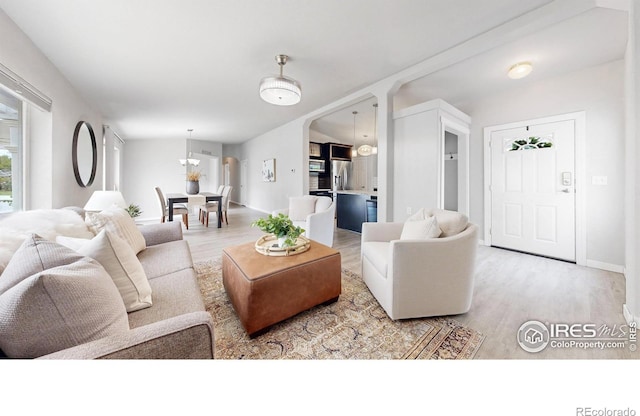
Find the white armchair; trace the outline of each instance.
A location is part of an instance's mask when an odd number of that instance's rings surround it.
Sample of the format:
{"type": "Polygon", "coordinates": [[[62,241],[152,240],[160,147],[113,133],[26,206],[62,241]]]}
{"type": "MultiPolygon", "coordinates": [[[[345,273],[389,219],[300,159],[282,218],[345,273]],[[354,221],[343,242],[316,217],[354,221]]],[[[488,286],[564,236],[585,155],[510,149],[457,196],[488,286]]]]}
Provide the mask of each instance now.
{"type": "Polygon", "coordinates": [[[461,314],[470,310],[474,284],[475,257],[478,240],[478,228],[473,224],[467,222],[465,216],[450,211],[433,210],[443,232],[441,238],[415,239],[401,239],[404,223],[363,223],[361,242],[362,277],[371,292],[392,320],[412,318],[461,314]],[[452,225],[461,229],[453,232],[452,225]]]}
{"type": "Polygon", "coordinates": [[[308,238],[330,247],[333,247],[333,240],[335,224],[335,204],[330,197],[321,196],[290,197],[289,209],[280,209],[273,211],[273,216],[281,213],[288,215],[295,225],[305,229],[304,235],[308,238]]]}

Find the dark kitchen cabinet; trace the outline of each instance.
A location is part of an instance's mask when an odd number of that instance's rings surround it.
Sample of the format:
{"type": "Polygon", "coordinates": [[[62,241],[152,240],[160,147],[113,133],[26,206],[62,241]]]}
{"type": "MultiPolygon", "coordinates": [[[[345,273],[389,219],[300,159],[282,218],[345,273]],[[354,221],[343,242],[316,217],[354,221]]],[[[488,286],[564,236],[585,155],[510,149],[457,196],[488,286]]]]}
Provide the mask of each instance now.
{"type": "Polygon", "coordinates": [[[343,229],[354,231],[360,233],[362,232],[362,223],[366,221],[367,212],[366,209],[366,200],[369,199],[368,195],[356,194],[351,194],[337,193],[337,200],[336,212],[337,220],[337,227],[343,229]]]}
{"type": "Polygon", "coordinates": [[[330,160],[336,160],[351,161],[352,146],[350,145],[337,144],[331,143],[329,148],[330,152],[330,160]]]}

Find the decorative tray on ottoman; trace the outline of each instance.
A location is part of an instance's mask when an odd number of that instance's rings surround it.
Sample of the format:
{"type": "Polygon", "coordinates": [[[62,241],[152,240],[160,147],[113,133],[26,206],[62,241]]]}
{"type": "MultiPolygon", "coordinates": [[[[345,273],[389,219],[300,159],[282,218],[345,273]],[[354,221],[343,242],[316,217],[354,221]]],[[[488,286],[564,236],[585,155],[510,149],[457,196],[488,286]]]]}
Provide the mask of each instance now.
{"type": "Polygon", "coordinates": [[[299,236],[296,240],[296,242],[293,246],[283,247],[278,247],[278,238],[271,234],[270,235],[266,235],[258,239],[255,244],[256,251],[267,256],[288,256],[302,253],[308,250],[310,246],[310,240],[303,236],[299,236]]]}

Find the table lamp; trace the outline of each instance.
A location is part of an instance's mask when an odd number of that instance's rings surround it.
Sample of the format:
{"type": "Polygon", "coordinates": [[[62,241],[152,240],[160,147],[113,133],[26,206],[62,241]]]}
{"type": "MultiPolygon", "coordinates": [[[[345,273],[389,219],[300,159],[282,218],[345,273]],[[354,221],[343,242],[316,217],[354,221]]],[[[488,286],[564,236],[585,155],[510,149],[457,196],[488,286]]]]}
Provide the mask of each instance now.
{"type": "Polygon", "coordinates": [[[84,210],[92,212],[101,211],[110,208],[114,205],[126,209],[127,205],[120,191],[94,191],[94,192],[84,207],[84,210]]]}

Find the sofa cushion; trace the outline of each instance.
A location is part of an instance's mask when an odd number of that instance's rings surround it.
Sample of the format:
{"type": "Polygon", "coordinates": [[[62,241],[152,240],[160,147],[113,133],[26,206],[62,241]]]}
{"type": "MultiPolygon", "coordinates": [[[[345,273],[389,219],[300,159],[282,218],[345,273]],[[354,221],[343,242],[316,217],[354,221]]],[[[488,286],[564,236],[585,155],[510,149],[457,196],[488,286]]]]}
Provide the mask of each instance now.
{"type": "MultiPolygon", "coordinates": [[[[161,276],[185,269],[192,269],[193,263],[188,243],[186,240],[177,240],[153,246],[150,246],[138,254],[138,259],[141,263],[144,270],[149,281],[161,276]]],[[[154,299],[156,297],[154,292],[154,299]]]]}
{"type": "Polygon", "coordinates": [[[127,242],[115,234],[103,228],[92,240],[70,238],[61,236],[57,237],[56,241],[74,250],[83,255],[94,259],[100,263],[109,274],[119,291],[128,312],[150,307],[152,303],[152,291],[142,265],[127,242]]]}
{"type": "Polygon", "coordinates": [[[61,245],[32,234],[14,254],[1,280],[9,279],[13,284],[0,293],[0,348],[10,358],[32,358],[112,335],[124,333],[129,330],[127,314],[118,290],[104,268],[94,260],[83,256],[61,245]]]}
{"type": "Polygon", "coordinates": [[[96,235],[103,229],[106,229],[127,241],[136,254],[145,249],[146,245],[145,239],[135,223],[126,210],[118,207],[114,207],[97,213],[88,211],[85,215],[85,221],[92,232],[96,235]]]}
{"type": "Polygon", "coordinates": [[[317,197],[313,196],[306,195],[301,197],[289,197],[289,218],[293,221],[306,221],[307,216],[311,214],[315,213],[315,208],[317,197]]]}
{"type": "Polygon", "coordinates": [[[465,230],[468,224],[468,217],[465,215],[458,212],[440,209],[435,208],[429,211],[426,215],[432,215],[436,217],[440,228],[442,231],[441,237],[448,237],[456,235],[465,230]]]}
{"type": "Polygon", "coordinates": [[[82,217],[72,210],[66,209],[41,209],[15,212],[0,220],[0,244],[0,275],[8,264],[12,256],[25,240],[33,233],[37,234],[48,240],[55,241],[56,236],[61,235],[82,238],[92,238],[93,234],[88,228],[82,217]]]}
{"type": "Polygon", "coordinates": [[[150,280],[154,298],[154,303],[153,307],[144,309],[130,313],[128,317],[130,327],[135,328],[139,327],[170,318],[188,313],[205,310],[199,286],[192,268],[188,268],[163,275],[150,280]]]}
{"type": "Polygon", "coordinates": [[[385,242],[371,241],[362,243],[362,251],[363,255],[375,268],[381,275],[386,276],[387,274],[387,270],[390,242],[385,242]]]}
{"type": "Polygon", "coordinates": [[[420,220],[405,221],[400,239],[403,240],[426,239],[432,238],[436,238],[440,236],[442,232],[438,225],[438,222],[435,216],[420,220]]]}

